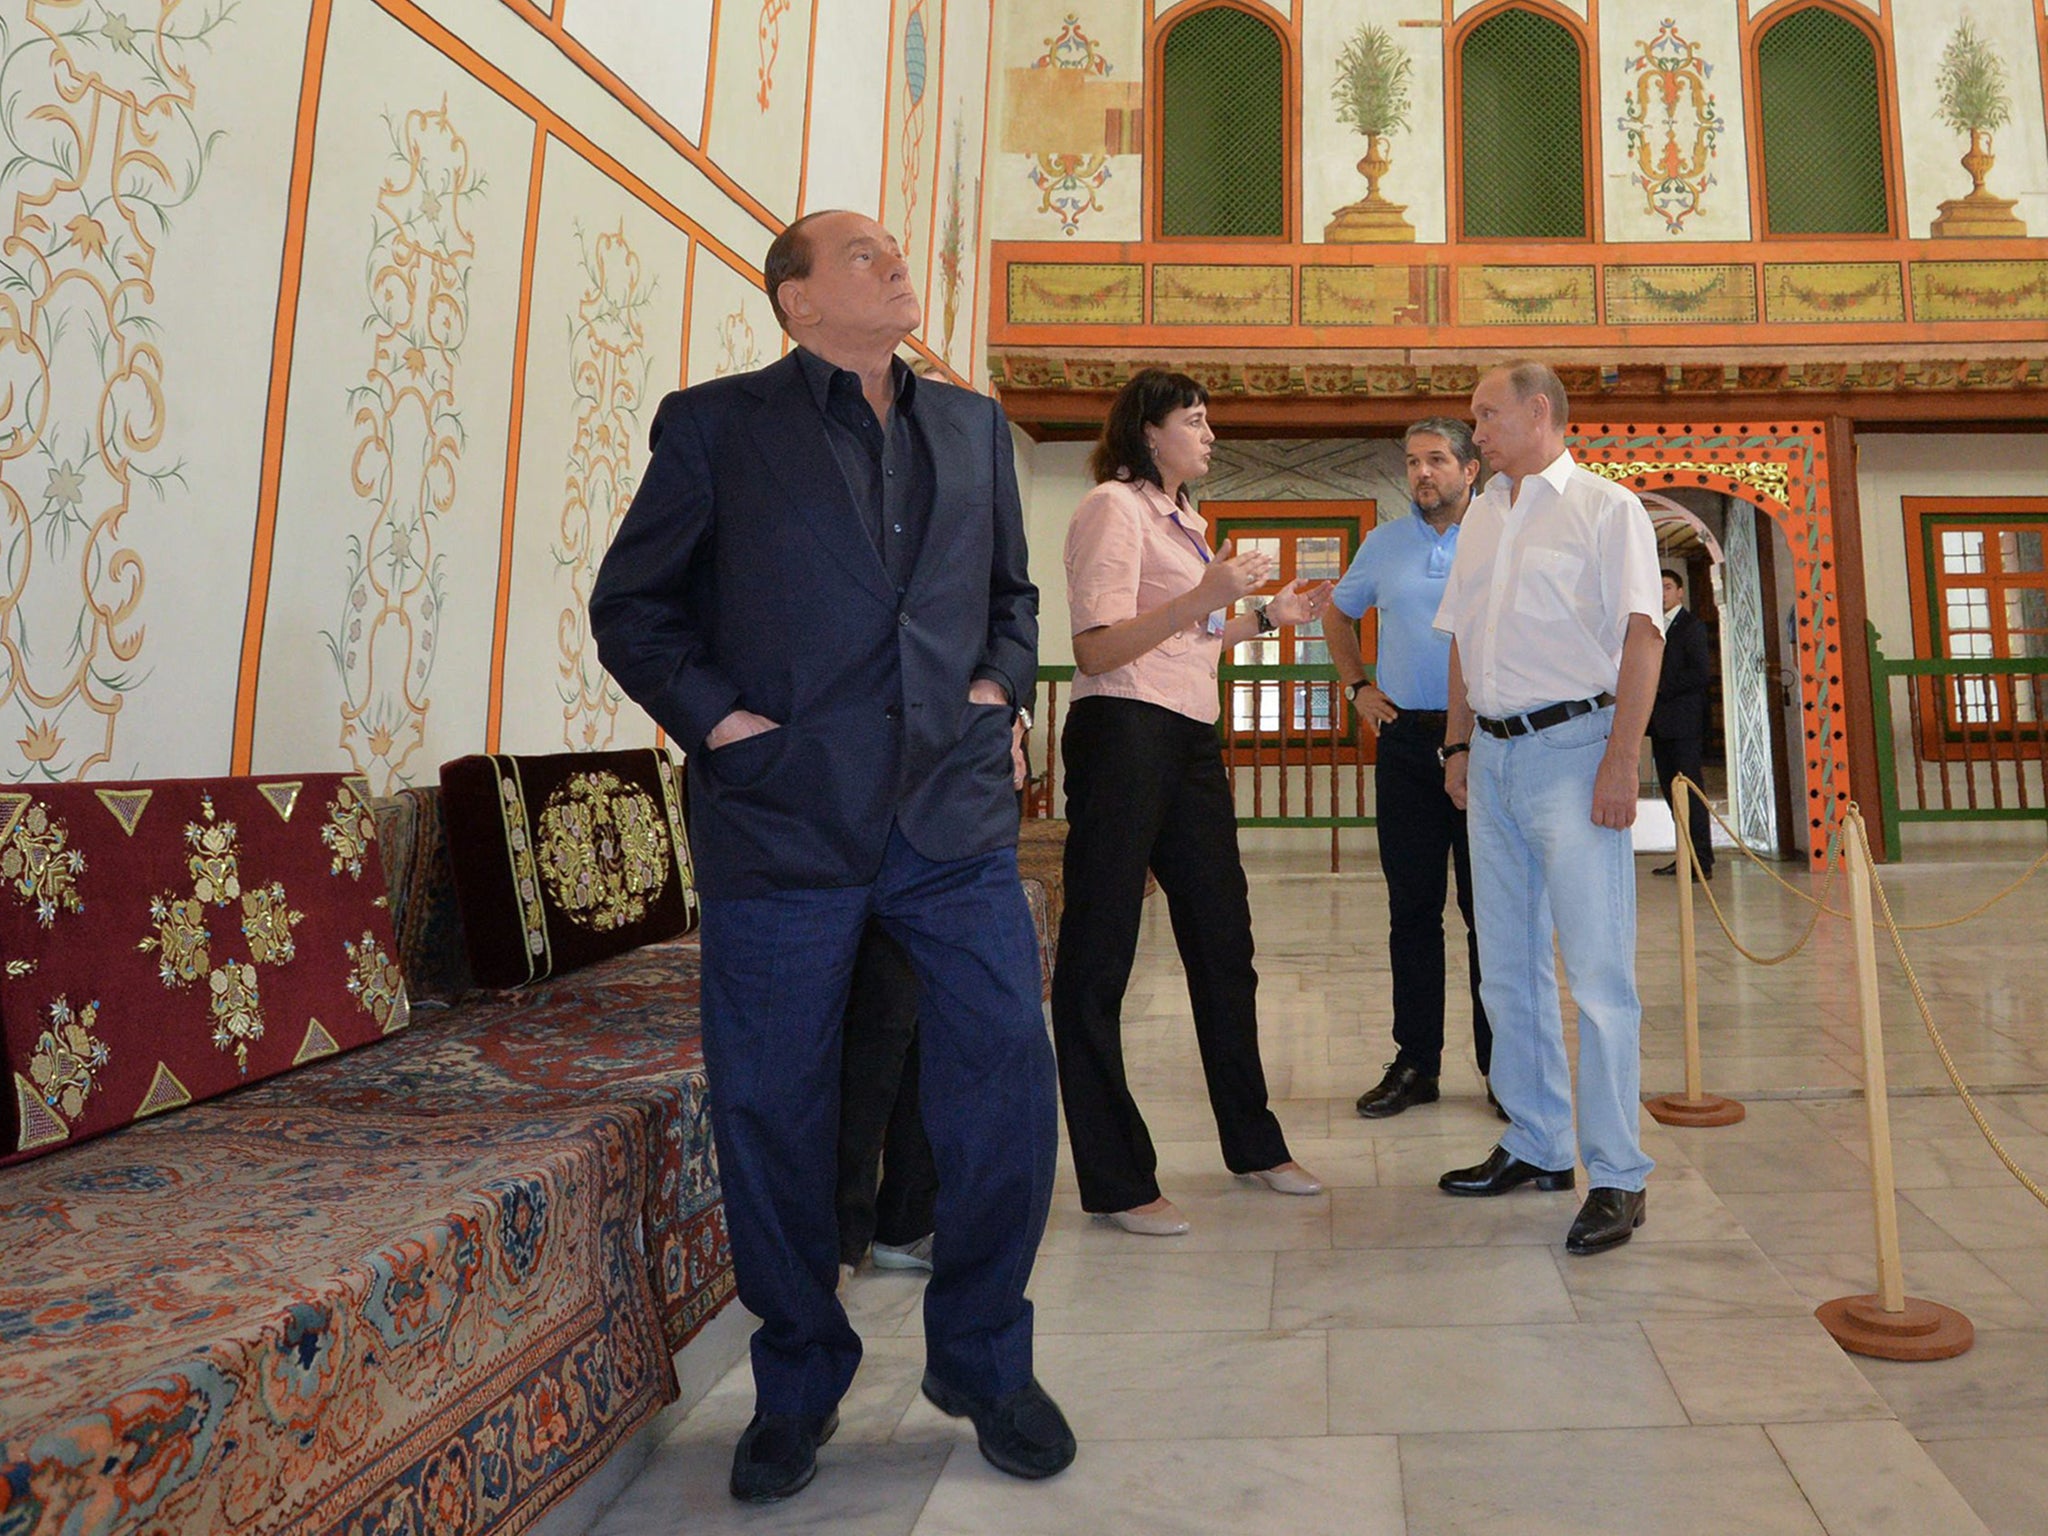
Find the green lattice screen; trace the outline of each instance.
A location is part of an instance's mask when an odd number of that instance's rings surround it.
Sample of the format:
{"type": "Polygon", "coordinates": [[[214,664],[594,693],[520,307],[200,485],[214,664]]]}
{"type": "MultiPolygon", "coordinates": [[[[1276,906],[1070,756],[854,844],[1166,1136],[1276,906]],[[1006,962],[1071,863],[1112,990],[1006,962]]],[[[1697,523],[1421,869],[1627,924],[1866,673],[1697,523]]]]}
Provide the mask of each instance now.
{"type": "Polygon", "coordinates": [[[1509,9],[1477,25],[1466,37],[1461,52],[1463,228],[1467,238],[1586,238],[1581,58],[1576,40],[1563,25],[1526,10],[1509,9]]]}
{"type": "Polygon", "coordinates": [[[1162,232],[1169,236],[1284,236],[1286,184],[1285,138],[1286,84],[1282,45],[1274,31],[1257,18],[1231,7],[1198,12],[1174,27],[1165,44],[1163,90],[1162,232]]]}
{"type": "Polygon", "coordinates": [[[1869,36],[1849,19],[1817,6],[1790,13],[1764,33],[1758,44],[1759,88],[1767,227],[1772,234],[1888,233],[1883,142],[1875,49],[1869,36]]]}

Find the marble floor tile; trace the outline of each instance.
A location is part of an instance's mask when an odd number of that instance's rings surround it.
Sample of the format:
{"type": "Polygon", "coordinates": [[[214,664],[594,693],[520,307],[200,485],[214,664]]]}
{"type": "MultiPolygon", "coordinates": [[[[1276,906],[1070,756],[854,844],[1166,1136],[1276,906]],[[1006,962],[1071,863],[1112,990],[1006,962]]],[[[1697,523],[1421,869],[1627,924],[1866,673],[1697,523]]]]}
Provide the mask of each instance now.
{"type": "Polygon", "coordinates": [[[1689,1419],[1696,1424],[1761,1423],[1893,1417],[1890,1409],[1822,1327],[1811,1318],[1656,1319],[1641,1325],[1689,1419]]]}
{"type": "Polygon", "coordinates": [[[1484,1325],[1476,1317],[1469,1326],[1332,1330],[1330,1334],[1330,1430],[1336,1434],[1411,1434],[1420,1432],[1561,1429],[1684,1424],[1687,1416],[1639,1325],[1563,1324],[1507,1327],[1484,1325]]]}
{"type": "Polygon", "coordinates": [[[1824,1536],[1824,1530],[1769,1437],[1757,1426],[1587,1430],[1499,1434],[1404,1435],[1400,1444],[1409,1536],[1581,1536],[1695,1536],[1714,1531],[1742,1532],[1744,1536],[1824,1536]]]}
{"type": "Polygon", "coordinates": [[[1188,1179],[1163,1192],[1187,1217],[1191,1231],[1171,1237],[1137,1236],[1081,1210],[1073,1194],[1056,1196],[1040,1254],[1131,1254],[1166,1248],[1190,1251],[1266,1252],[1304,1248],[1327,1248],[1330,1243],[1330,1193],[1306,1197],[1279,1195],[1253,1183],[1225,1175],[1188,1179]]]}
{"type": "Polygon", "coordinates": [[[1274,1296],[1274,1326],[1284,1329],[1434,1326],[1481,1320],[1491,1323],[1569,1322],[1578,1320],[1549,1251],[1530,1245],[1486,1249],[1428,1248],[1284,1253],[1277,1260],[1274,1296]]]}
{"type": "Polygon", "coordinates": [[[1109,1336],[1140,1332],[1257,1332],[1270,1327],[1275,1255],[1271,1252],[1172,1250],[1168,1240],[1158,1240],[1146,1251],[1112,1254],[1042,1254],[1035,1266],[1028,1292],[1034,1304],[1036,1334],[1087,1334],[1109,1336]]]}
{"type": "MultiPolygon", "coordinates": [[[[1906,1294],[1936,1302],[1963,1312],[1975,1326],[1989,1328],[2048,1328],[2048,1276],[2044,1276],[2040,1299],[2035,1301],[2001,1278],[1992,1260],[2021,1250],[1979,1254],[1960,1251],[1924,1251],[1901,1257],[1906,1294]]],[[[1772,1263],[1804,1300],[1816,1307],[1833,1299],[1875,1293],[1878,1284],[1877,1261],[1873,1250],[1850,1254],[1794,1254],[1773,1256],[1772,1263]]],[[[2035,1251],[2037,1262],[2048,1263],[2048,1256],[2035,1251]]]]}
{"type": "Polygon", "coordinates": [[[1994,1536],[2040,1536],[2048,1506],[2048,1437],[2036,1435],[2030,1437],[1931,1441],[1925,1447],[1929,1456],[1994,1536]]]}
{"type": "Polygon", "coordinates": [[[842,1444],[838,1437],[820,1451],[813,1484],[791,1499],[770,1505],[746,1505],[731,1499],[728,1487],[733,1446],[729,1440],[711,1443],[675,1434],[659,1448],[647,1468],[594,1525],[590,1536],[672,1536],[680,1530],[714,1536],[730,1533],[830,1533],[834,1536],[910,1536],[955,1448],[949,1444],[842,1444]]]}
{"type": "Polygon", "coordinates": [[[1766,1431],[1830,1536],[1989,1536],[1986,1525],[1927,1451],[1897,1422],[1770,1424],[1766,1431]]]}
{"type": "Polygon", "coordinates": [[[1065,1536],[1106,1530],[1138,1536],[1198,1536],[1218,1532],[1258,1533],[1262,1536],[1405,1536],[1399,1458],[1392,1438],[1307,1438],[1240,1438],[1084,1445],[1072,1468],[1045,1483],[1023,1483],[995,1471],[969,1452],[955,1453],[914,1529],[918,1536],[1065,1536]]]}
{"type": "Polygon", "coordinates": [[[1525,1190],[1500,1198],[1452,1197],[1437,1188],[1409,1187],[1337,1190],[1332,1197],[1332,1242],[1337,1249],[1437,1248],[1514,1244],[1560,1245],[1581,1200],[1575,1193],[1525,1190]]]}
{"type": "Polygon", "coordinates": [[[2005,1248],[1985,1251],[1977,1255],[1981,1262],[2023,1298],[2048,1314],[2048,1246],[2005,1248]]]}
{"type": "MultiPolygon", "coordinates": [[[[1865,1191],[1795,1191],[1768,1193],[1728,1193],[1725,1203],[1758,1246],[1768,1253],[1852,1251],[1860,1244],[1875,1243],[1871,1196],[1865,1191]]],[[[1897,1201],[1899,1242],[1903,1251],[1955,1248],[1956,1240],[1903,1197],[1897,1201]]]]}
{"type": "Polygon", "coordinates": [[[2048,1243],[2048,1208],[2009,1178],[1997,1187],[1961,1187],[1903,1192],[1901,1206],[1911,1206],[1964,1247],[1979,1250],[2006,1248],[2037,1248],[2048,1243]]]}
{"type": "MultiPolygon", "coordinates": [[[[1034,1353],[1037,1378],[1062,1406],[1078,1437],[1084,1441],[1300,1436],[1327,1432],[1327,1350],[1321,1333],[1260,1333],[1049,1335],[1038,1339],[1034,1353]]],[[[905,1414],[905,1431],[937,1412],[920,1400],[905,1414]]]]}
{"type": "Polygon", "coordinates": [[[1555,1261],[1579,1318],[1592,1322],[1681,1317],[1735,1317],[1804,1314],[1810,1310],[1751,1241],[1738,1241],[1664,1244],[1632,1242],[1609,1252],[1580,1257],[1557,1252],[1555,1261]]]}
{"type": "Polygon", "coordinates": [[[2042,1434],[2048,1423],[2048,1330],[2011,1330],[1977,1329],[1974,1345],[1967,1353],[1949,1360],[1912,1364],[1855,1356],[1853,1361],[1911,1432],[1922,1441],[2042,1434]]]}

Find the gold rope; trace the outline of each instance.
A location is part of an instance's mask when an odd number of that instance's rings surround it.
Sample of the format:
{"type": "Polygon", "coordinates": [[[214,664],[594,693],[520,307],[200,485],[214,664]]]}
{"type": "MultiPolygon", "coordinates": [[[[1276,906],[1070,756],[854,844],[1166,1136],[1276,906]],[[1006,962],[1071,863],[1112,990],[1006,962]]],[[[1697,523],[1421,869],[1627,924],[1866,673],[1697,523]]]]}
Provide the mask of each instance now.
{"type": "MultiPolygon", "coordinates": [[[[2040,1203],[2048,1207],[2048,1193],[2017,1164],[1987,1120],[1964,1081],[1933,1018],[1923,990],[1904,947],[1901,926],[1894,920],[1884,888],[1871,864],[1871,884],[1888,931],[1893,948],[1903,968],[1923,1024],[1950,1081],[1982,1135],[2005,1168],[2040,1203]]],[[[1852,817],[1856,836],[1868,862],[1870,850],[1860,814],[1852,817]]]]}

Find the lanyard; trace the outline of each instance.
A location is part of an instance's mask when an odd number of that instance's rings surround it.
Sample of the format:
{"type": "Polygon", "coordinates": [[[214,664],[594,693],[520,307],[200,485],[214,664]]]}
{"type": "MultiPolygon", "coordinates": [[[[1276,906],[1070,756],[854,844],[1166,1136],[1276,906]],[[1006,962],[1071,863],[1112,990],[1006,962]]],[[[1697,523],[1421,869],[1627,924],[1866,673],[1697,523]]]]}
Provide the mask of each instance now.
{"type": "Polygon", "coordinates": [[[1191,545],[1204,565],[1210,563],[1212,558],[1200,539],[1189,529],[1179,522],[1177,515],[1170,515],[1170,519],[1191,545]]]}

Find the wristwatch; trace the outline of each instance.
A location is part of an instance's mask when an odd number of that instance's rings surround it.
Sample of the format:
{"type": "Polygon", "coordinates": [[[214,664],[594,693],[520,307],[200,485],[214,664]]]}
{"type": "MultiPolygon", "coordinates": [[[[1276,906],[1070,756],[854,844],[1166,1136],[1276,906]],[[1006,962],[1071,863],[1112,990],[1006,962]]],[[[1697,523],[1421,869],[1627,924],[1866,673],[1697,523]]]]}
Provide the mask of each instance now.
{"type": "Polygon", "coordinates": [[[1447,743],[1439,747],[1436,752],[1440,765],[1447,765],[1450,758],[1456,755],[1470,752],[1469,742],[1461,741],[1459,742],[1447,743]]]}
{"type": "Polygon", "coordinates": [[[1029,709],[1022,705],[1015,705],[1013,709],[1013,719],[1020,723],[1026,732],[1032,731],[1034,724],[1033,718],[1029,709]]]}
{"type": "Polygon", "coordinates": [[[1355,682],[1345,685],[1345,690],[1348,700],[1355,702],[1359,690],[1371,683],[1371,678],[1361,678],[1355,682]]]}
{"type": "Polygon", "coordinates": [[[1259,633],[1264,634],[1275,632],[1279,627],[1268,611],[1268,605],[1257,605],[1251,610],[1257,624],[1259,633]]]}

